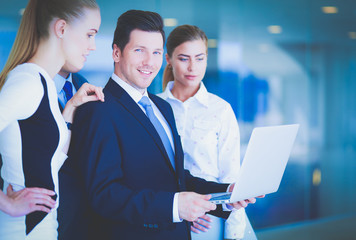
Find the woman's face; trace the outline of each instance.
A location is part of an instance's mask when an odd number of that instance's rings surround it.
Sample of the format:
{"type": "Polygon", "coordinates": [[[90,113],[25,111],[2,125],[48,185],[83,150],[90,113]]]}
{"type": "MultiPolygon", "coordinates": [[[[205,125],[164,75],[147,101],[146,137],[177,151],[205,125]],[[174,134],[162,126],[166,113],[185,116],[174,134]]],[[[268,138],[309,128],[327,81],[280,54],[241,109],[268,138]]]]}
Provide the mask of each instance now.
{"type": "Polygon", "coordinates": [[[77,72],[83,67],[87,57],[91,51],[96,49],[95,41],[95,37],[99,29],[101,21],[101,18],[99,9],[92,9],[86,8],[83,15],[77,19],[74,20],[68,24],[63,34],[62,39],[62,48],[64,55],[65,60],[65,64],[70,72],[77,72]]]}
{"type": "Polygon", "coordinates": [[[194,40],[185,42],[176,47],[173,52],[171,58],[167,57],[167,61],[172,67],[175,82],[175,86],[181,86],[184,88],[199,88],[201,82],[205,74],[206,69],[207,65],[207,48],[205,42],[202,40],[194,40]]]}

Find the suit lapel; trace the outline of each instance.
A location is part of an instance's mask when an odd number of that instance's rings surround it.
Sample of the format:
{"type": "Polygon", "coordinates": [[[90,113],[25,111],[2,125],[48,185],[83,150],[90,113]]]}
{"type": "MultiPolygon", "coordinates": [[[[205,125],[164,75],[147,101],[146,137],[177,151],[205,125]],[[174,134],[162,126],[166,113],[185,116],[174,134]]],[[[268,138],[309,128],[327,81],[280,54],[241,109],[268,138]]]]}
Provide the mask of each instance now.
{"type": "Polygon", "coordinates": [[[145,128],[147,132],[153,139],[155,143],[163,155],[166,162],[174,174],[174,170],[170,161],[167,153],[161,139],[152,123],[146,115],[124,89],[119,86],[115,81],[110,78],[110,79],[105,87],[116,99],[141,125],[145,128]]]}

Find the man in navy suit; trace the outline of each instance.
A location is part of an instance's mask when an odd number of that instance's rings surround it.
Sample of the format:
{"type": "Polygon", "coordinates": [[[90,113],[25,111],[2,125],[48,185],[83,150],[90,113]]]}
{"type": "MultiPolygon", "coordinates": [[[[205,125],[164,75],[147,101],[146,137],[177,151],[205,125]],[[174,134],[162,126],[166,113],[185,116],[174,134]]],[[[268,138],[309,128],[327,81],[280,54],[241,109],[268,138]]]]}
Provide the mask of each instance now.
{"type": "MultiPolygon", "coordinates": [[[[105,103],[93,102],[85,104],[77,109],[72,129],[72,136],[68,162],[74,163],[83,184],[85,200],[82,205],[88,204],[87,213],[90,213],[89,239],[112,239],[179,240],[190,239],[190,223],[208,211],[215,210],[216,205],[209,202],[210,195],[200,195],[215,192],[225,192],[229,185],[210,182],[194,177],[183,168],[183,153],[172,110],[169,104],[160,98],[147,92],[147,88],[160,70],[162,63],[165,37],[162,18],[156,13],[136,10],[130,10],[119,17],[113,41],[114,72],[104,89],[105,103]]],[[[249,201],[243,201],[232,205],[233,208],[246,207],[249,201]]]]}
{"type": "MultiPolygon", "coordinates": [[[[80,229],[72,223],[74,223],[81,220],[81,212],[82,208],[77,208],[80,204],[80,197],[77,195],[80,194],[77,190],[79,186],[76,185],[75,174],[67,161],[66,160],[59,172],[59,178],[60,204],[58,210],[57,217],[59,225],[58,230],[58,239],[68,240],[73,239],[81,239],[80,229]]],[[[61,112],[67,103],[71,98],[71,96],[75,94],[83,84],[88,82],[83,76],[78,73],[74,73],[75,69],[71,70],[71,66],[64,65],[60,72],[53,79],[56,86],[58,98],[58,102],[61,112]],[[69,96],[63,88],[66,83],[70,89],[71,94],[69,96]]]]}

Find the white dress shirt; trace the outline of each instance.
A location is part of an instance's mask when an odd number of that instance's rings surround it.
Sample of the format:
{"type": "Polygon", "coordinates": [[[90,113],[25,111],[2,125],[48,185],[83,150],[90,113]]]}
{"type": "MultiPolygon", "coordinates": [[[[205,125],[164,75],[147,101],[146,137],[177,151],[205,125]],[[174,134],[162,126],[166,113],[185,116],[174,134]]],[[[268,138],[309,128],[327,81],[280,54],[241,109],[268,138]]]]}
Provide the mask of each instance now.
{"type": "MultiPolygon", "coordinates": [[[[138,90],[121,79],[114,73],[113,73],[111,77],[114,81],[122,87],[136,103],[145,114],[146,114],[145,109],[138,103],[141,99],[144,96],[148,97],[152,106],[155,115],[158,119],[163,127],[168,137],[173,150],[175,152],[173,137],[171,130],[166,120],[152,100],[149,97],[147,91],[146,91],[142,95],[138,90]]],[[[175,193],[174,197],[173,206],[173,222],[179,222],[183,221],[179,218],[178,203],[178,197],[179,193],[175,193]]]]}
{"type": "Polygon", "coordinates": [[[72,84],[72,89],[73,95],[77,92],[73,84],[72,77],[72,73],[70,73],[67,78],[65,78],[58,74],[57,73],[53,79],[55,83],[56,89],[57,90],[58,100],[64,110],[64,108],[67,102],[66,95],[63,89],[65,82],[68,81],[72,84]]]}
{"type": "MultiPolygon", "coordinates": [[[[229,103],[217,96],[208,92],[202,82],[197,93],[192,97],[183,102],[173,96],[171,92],[174,82],[169,82],[164,92],[157,95],[170,103],[173,109],[178,131],[180,135],[184,152],[184,167],[190,171],[192,175],[211,181],[222,183],[231,183],[236,181],[237,174],[240,168],[240,135],[237,121],[233,111],[229,103]]],[[[225,225],[225,238],[242,238],[245,226],[244,217],[244,210],[233,211],[230,216],[225,225]]]]}

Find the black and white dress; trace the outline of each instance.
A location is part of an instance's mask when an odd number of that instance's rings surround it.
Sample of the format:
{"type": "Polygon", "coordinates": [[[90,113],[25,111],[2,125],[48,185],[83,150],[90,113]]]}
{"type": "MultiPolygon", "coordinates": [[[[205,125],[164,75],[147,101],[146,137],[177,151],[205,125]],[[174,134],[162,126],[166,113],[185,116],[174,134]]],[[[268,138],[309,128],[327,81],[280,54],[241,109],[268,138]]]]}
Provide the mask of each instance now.
{"type": "Polygon", "coordinates": [[[57,239],[57,209],[59,202],[58,172],[67,157],[62,150],[68,139],[68,131],[58,105],[57,94],[54,82],[45,70],[33,63],[26,63],[18,66],[9,73],[7,80],[0,92],[0,150],[3,160],[1,175],[4,181],[4,193],[10,183],[16,192],[26,187],[39,187],[54,190],[56,194],[57,206],[49,214],[42,212],[35,212],[22,217],[12,217],[0,211],[0,240],[15,239],[57,239]]]}

